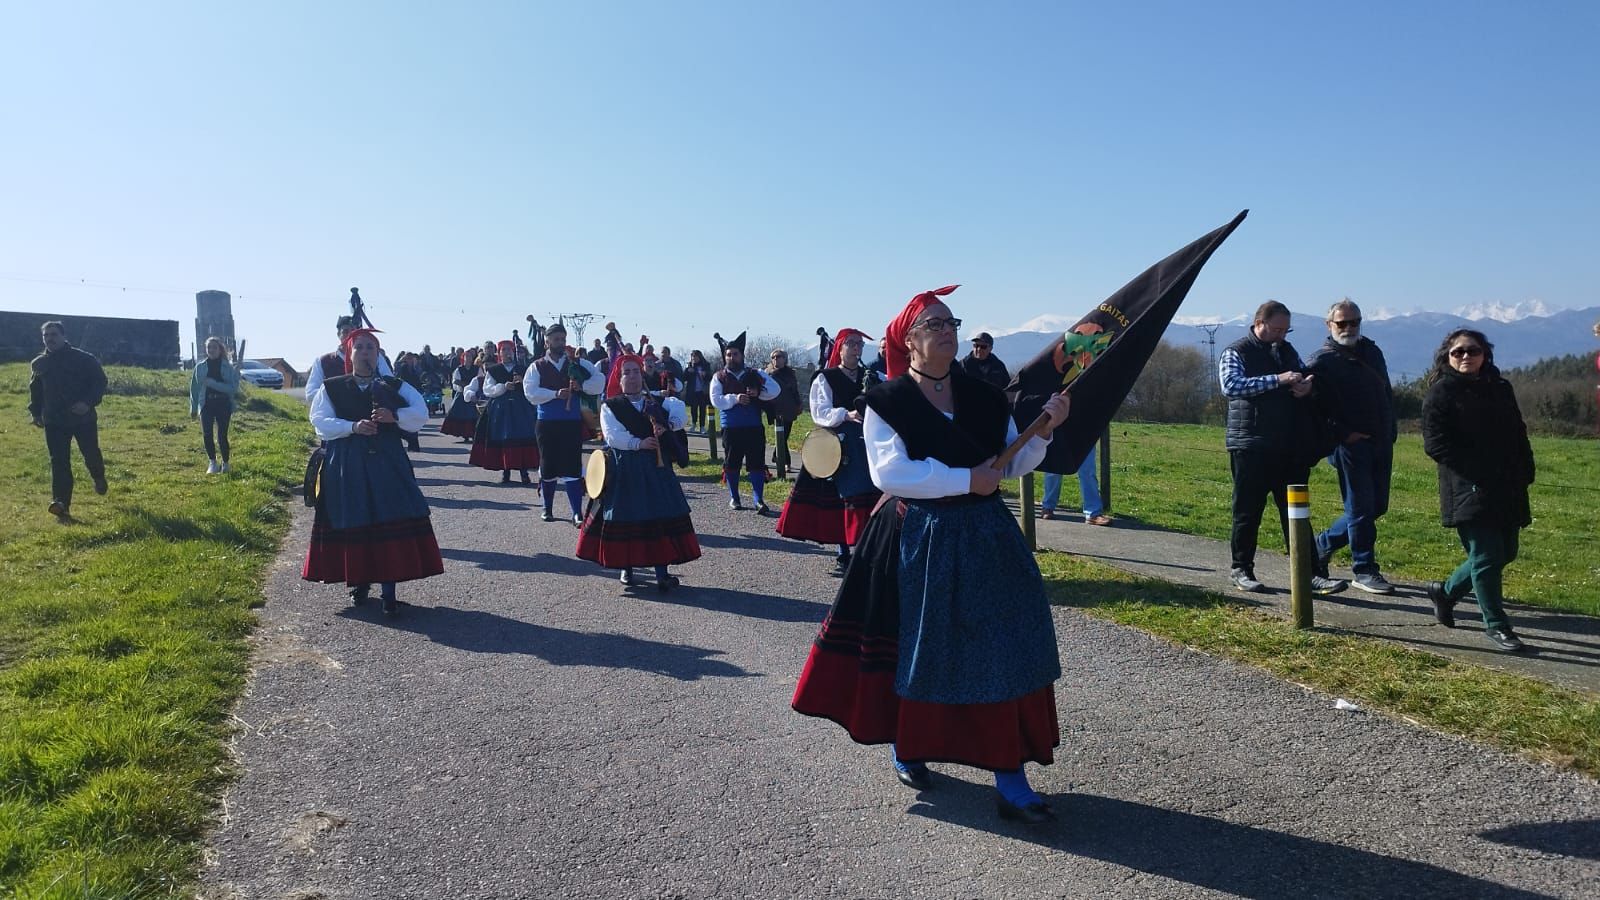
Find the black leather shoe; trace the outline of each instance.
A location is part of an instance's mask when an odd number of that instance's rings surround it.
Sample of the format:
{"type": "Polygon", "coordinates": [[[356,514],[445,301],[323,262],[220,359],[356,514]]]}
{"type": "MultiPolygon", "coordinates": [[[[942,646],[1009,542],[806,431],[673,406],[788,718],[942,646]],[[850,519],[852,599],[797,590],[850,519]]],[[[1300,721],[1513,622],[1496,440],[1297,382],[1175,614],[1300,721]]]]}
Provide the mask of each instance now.
{"type": "Polygon", "coordinates": [[[108,491],[108,483],[104,477],[93,479],[93,487],[96,494],[101,495],[105,495],[108,491]]]}
{"type": "Polygon", "coordinates": [[[399,609],[399,605],[397,599],[393,597],[387,597],[382,599],[382,610],[385,615],[394,615],[398,613],[399,609]]]}
{"type": "Polygon", "coordinates": [[[925,766],[920,767],[911,767],[904,771],[897,768],[896,773],[898,780],[904,785],[917,791],[926,791],[934,789],[934,784],[930,770],[925,766]]]}
{"type": "Polygon", "coordinates": [[[620,580],[621,584],[625,586],[631,586],[635,583],[632,568],[625,568],[621,571],[620,580]]]}
{"type": "Polygon", "coordinates": [[[1520,640],[1507,626],[1506,628],[1495,628],[1487,629],[1485,633],[1486,637],[1501,650],[1507,652],[1519,652],[1525,649],[1525,645],[1520,640]]]}
{"type": "Polygon", "coordinates": [[[675,588],[681,584],[680,579],[674,575],[669,574],[657,580],[656,585],[658,592],[665,593],[675,588]]]}
{"type": "Polygon", "coordinates": [[[541,520],[544,522],[550,522],[554,521],[554,517],[552,513],[548,511],[541,513],[541,520]]]}
{"type": "Polygon", "coordinates": [[[998,795],[996,799],[998,813],[1002,819],[1033,825],[1056,821],[1056,816],[1049,806],[1042,802],[1033,803],[1023,807],[1019,807],[998,795]]]}
{"type": "Polygon", "coordinates": [[[1453,628],[1455,623],[1453,609],[1455,602],[1448,598],[1444,589],[1444,583],[1439,581],[1429,581],[1426,586],[1426,593],[1434,608],[1434,614],[1437,621],[1442,625],[1448,628],[1453,628]]]}
{"type": "Polygon", "coordinates": [[[356,606],[360,606],[366,603],[369,598],[369,593],[365,590],[351,590],[349,596],[351,605],[356,606]]]}
{"type": "Polygon", "coordinates": [[[770,507],[763,503],[758,503],[756,507],[757,514],[764,517],[770,517],[774,515],[770,507]]]}

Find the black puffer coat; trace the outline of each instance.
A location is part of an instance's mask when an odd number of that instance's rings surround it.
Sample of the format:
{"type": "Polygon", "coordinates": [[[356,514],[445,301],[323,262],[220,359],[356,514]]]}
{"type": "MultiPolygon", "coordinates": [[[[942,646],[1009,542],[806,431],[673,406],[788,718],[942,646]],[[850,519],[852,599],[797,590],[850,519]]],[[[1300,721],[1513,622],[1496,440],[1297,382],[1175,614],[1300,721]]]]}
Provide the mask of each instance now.
{"type": "Polygon", "coordinates": [[[1441,375],[1426,395],[1423,408],[1424,451],[1437,463],[1442,524],[1448,528],[1468,524],[1493,524],[1523,528],[1531,522],[1528,488],[1535,478],[1535,464],[1527,432],[1511,384],[1499,376],[1498,369],[1486,364],[1477,378],[1450,372],[1441,375]]]}

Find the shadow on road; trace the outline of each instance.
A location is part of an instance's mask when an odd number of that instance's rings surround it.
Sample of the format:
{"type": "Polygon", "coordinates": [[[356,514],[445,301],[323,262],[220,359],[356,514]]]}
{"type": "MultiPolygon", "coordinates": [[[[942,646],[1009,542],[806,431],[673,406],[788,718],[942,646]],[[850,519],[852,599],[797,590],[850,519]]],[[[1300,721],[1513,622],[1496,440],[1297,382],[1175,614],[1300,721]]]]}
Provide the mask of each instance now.
{"type": "Polygon", "coordinates": [[[621,634],[591,633],[534,624],[479,610],[462,610],[446,606],[424,607],[407,605],[399,616],[375,618],[369,608],[348,608],[338,613],[341,617],[375,621],[390,628],[419,634],[438,644],[474,653],[527,654],[557,666],[589,666],[601,668],[628,669],[689,681],[715,677],[757,677],[738,666],[712,658],[724,654],[720,650],[646,640],[621,634]]]}
{"type": "Polygon", "coordinates": [[[1060,795],[1050,798],[1061,821],[1047,826],[1027,826],[1001,821],[995,812],[993,787],[941,777],[935,791],[920,794],[910,814],[1030,842],[1071,855],[1095,859],[1206,889],[1258,900],[1295,900],[1312,895],[1328,898],[1366,898],[1382,896],[1457,898],[1542,898],[1547,895],[1506,886],[1432,865],[1257,827],[1112,798],[1082,794],[1060,795]]]}
{"type": "Polygon", "coordinates": [[[445,498],[437,496],[428,496],[427,501],[432,508],[455,509],[495,510],[506,511],[529,511],[537,501],[534,499],[521,503],[486,500],[445,498]]]}
{"type": "MultiPolygon", "coordinates": [[[[440,548],[444,559],[470,563],[486,571],[575,575],[580,576],[604,576],[615,579],[615,572],[600,567],[591,562],[570,557],[539,553],[525,555],[483,550],[440,548]]],[[[573,528],[574,542],[578,532],[573,528]]]]}
{"type": "MultiPolygon", "coordinates": [[[[785,538],[750,535],[729,536],[714,534],[697,534],[698,541],[703,547],[742,549],[769,550],[792,554],[805,554],[818,555],[826,552],[830,556],[837,550],[830,551],[817,544],[785,538]]],[[[771,523],[775,520],[757,520],[771,523]]]]}
{"type": "Polygon", "coordinates": [[[1596,860],[1600,860],[1600,818],[1575,821],[1521,824],[1483,832],[1479,836],[1496,843],[1547,853],[1596,860]]]}
{"type": "Polygon", "coordinates": [[[649,587],[637,591],[637,596],[644,600],[780,622],[801,622],[822,623],[831,605],[795,599],[691,584],[687,583],[670,593],[662,594],[649,587]]]}

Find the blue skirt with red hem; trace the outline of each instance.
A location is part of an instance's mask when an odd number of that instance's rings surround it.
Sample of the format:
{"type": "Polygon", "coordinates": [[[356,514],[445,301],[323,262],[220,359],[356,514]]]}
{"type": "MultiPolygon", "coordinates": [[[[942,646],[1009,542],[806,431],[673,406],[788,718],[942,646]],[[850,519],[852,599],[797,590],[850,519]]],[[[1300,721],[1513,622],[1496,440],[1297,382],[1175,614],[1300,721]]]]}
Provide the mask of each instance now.
{"type": "Polygon", "coordinates": [[[520,391],[503,395],[489,401],[479,421],[469,460],[471,464],[488,470],[499,471],[536,468],[541,463],[537,442],[537,425],[536,412],[520,391]]]}
{"type": "Polygon", "coordinates": [[[575,555],[609,568],[682,564],[702,556],[688,505],[671,464],[657,466],[654,451],[624,451],[606,448],[595,451],[608,454],[611,470],[603,495],[591,503],[581,527],[575,555]]]}
{"type": "Polygon", "coordinates": [[[833,606],[811,648],[790,705],[799,713],[835,721],[859,744],[894,743],[901,761],[957,763],[992,770],[1011,771],[1028,762],[1050,764],[1060,739],[1052,684],[1046,684],[1016,697],[985,703],[944,703],[910,700],[895,692],[900,658],[900,557],[902,505],[890,501],[869,520],[833,606]]]}
{"type": "Polygon", "coordinates": [[[442,557],[430,522],[428,505],[416,483],[411,464],[397,432],[382,432],[373,436],[353,435],[327,442],[310,543],[301,574],[305,580],[329,583],[364,584],[376,582],[413,580],[443,573],[442,557]]]}
{"type": "Polygon", "coordinates": [[[465,438],[475,436],[479,417],[476,405],[467,401],[458,393],[440,426],[440,433],[465,438]]]}
{"type": "Polygon", "coordinates": [[[827,544],[842,544],[847,542],[845,522],[846,505],[830,480],[813,477],[802,468],[784,505],[776,525],[776,532],[787,538],[827,544]]]}

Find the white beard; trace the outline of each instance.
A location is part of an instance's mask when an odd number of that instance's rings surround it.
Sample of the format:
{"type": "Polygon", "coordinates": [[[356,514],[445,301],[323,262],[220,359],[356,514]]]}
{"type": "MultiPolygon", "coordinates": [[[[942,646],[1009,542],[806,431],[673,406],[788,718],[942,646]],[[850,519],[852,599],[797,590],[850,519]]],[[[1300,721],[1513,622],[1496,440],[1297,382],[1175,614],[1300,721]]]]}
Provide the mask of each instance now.
{"type": "Polygon", "coordinates": [[[1343,332],[1337,335],[1334,335],[1332,339],[1341,346],[1349,348],[1354,347],[1359,343],[1360,337],[1359,331],[1343,332]]]}

